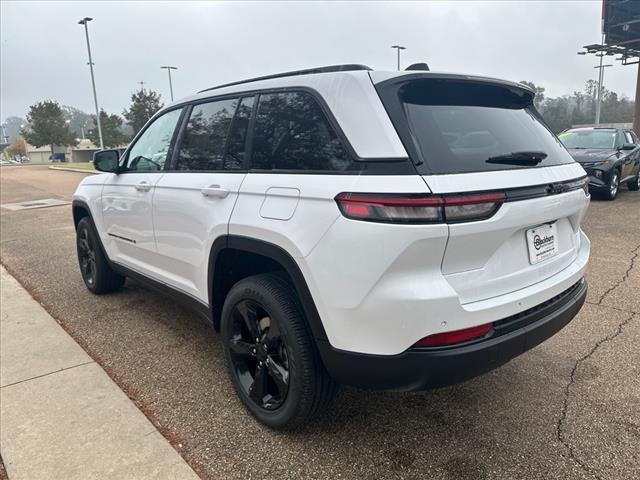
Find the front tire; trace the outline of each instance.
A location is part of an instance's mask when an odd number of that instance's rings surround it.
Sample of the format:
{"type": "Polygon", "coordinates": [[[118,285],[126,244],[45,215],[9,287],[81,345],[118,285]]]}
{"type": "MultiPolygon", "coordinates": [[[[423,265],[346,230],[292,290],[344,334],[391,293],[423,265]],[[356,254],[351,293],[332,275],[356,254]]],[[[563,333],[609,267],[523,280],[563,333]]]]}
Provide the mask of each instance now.
{"type": "Polygon", "coordinates": [[[608,189],[604,195],[606,199],[611,201],[615,199],[617,195],[619,188],[619,183],[620,177],[618,171],[614,171],[611,175],[608,185],[608,189]]]}
{"type": "Polygon", "coordinates": [[[95,294],[101,294],[111,292],[119,289],[125,283],[125,277],[116,273],[112,270],[102,249],[96,232],[93,223],[89,217],[84,217],[79,222],[76,229],[76,237],[77,252],[80,269],[83,280],[88,290],[95,294]]]}
{"type": "Polygon", "coordinates": [[[302,425],[325,409],[332,401],[336,391],[336,383],[327,373],[320,358],[293,288],[281,275],[269,273],[249,277],[240,281],[233,286],[226,298],[221,316],[221,333],[223,341],[225,365],[233,385],[243,404],[259,421],[273,428],[295,428],[302,425]]]}

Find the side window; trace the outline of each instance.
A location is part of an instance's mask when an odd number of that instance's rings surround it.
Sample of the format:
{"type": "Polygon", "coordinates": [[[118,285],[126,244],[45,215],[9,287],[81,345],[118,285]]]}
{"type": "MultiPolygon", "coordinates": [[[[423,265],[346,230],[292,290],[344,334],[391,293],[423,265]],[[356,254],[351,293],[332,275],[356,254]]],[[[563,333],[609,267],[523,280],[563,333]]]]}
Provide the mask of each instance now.
{"type": "Polygon", "coordinates": [[[231,129],[227,146],[227,150],[224,157],[224,170],[237,170],[245,168],[245,143],[253,106],[255,101],[255,97],[246,97],[241,100],[232,123],[231,129]]]}
{"type": "Polygon", "coordinates": [[[182,111],[181,109],[177,109],[168,112],[156,119],[142,134],[131,148],[128,155],[126,171],[159,171],[163,170],[169,151],[176,126],[182,111]]]}
{"type": "Polygon", "coordinates": [[[634,138],[632,136],[631,132],[627,131],[624,131],[625,141],[625,143],[630,143],[635,144],[634,138]]]}
{"type": "Polygon", "coordinates": [[[188,120],[180,146],[176,167],[178,171],[219,170],[223,169],[223,157],[230,126],[238,103],[238,99],[229,99],[194,105],[188,120]]]}
{"type": "Polygon", "coordinates": [[[267,170],[281,169],[285,170],[336,171],[356,170],[354,163],[329,123],[320,106],[310,94],[301,92],[260,94],[255,126],[252,155],[252,169],[267,170]]]}
{"type": "Polygon", "coordinates": [[[638,138],[635,133],[636,132],[630,131],[631,137],[632,135],[633,142],[634,144],[638,144],[638,138]]]}

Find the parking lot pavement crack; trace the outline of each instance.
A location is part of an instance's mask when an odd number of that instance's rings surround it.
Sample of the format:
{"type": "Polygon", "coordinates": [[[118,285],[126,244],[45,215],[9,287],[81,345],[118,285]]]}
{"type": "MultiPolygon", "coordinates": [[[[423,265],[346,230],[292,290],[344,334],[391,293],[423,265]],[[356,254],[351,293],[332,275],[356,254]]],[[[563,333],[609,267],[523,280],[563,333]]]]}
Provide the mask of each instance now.
{"type": "Polygon", "coordinates": [[[609,305],[602,305],[596,302],[586,301],[585,300],[585,304],[593,305],[607,309],[613,310],[618,312],[630,314],[638,313],[640,312],[636,312],[629,310],[609,305]]]}
{"type": "Polygon", "coordinates": [[[561,413],[556,424],[556,433],[557,439],[567,450],[571,459],[586,473],[599,480],[603,480],[601,476],[591,467],[577,456],[576,451],[567,438],[565,432],[565,426],[567,421],[569,402],[571,396],[577,370],[581,364],[591,358],[603,344],[613,340],[621,334],[625,328],[638,314],[634,313],[630,313],[617,327],[614,332],[597,341],[590,351],[578,359],[575,363],[571,371],[569,379],[564,391],[563,403],[561,413]]]}
{"type": "Polygon", "coordinates": [[[613,285],[604,292],[596,303],[597,305],[601,305],[605,298],[612,292],[621,285],[628,279],[630,274],[632,270],[636,265],[637,260],[640,256],[640,245],[638,245],[630,252],[633,254],[629,261],[629,265],[627,269],[621,278],[613,285]]]}

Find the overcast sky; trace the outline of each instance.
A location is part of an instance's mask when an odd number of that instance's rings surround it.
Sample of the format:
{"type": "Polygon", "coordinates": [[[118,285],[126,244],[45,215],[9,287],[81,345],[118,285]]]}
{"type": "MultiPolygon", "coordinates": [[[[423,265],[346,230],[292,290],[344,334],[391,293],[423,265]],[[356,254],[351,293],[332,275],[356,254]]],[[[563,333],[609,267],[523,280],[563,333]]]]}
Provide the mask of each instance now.
{"type": "MultiPolygon", "coordinates": [[[[169,99],[168,79],[162,65],[177,65],[173,78],[176,99],[213,85],[259,75],[316,66],[345,63],[362,63],[378,70],[395,70],[395,51],[389,47],[396,42],[407,47],[402,56],[402,66],[425,60],[433,70],[488,75],[517,81],[528,80],[546,87],[548,96],[557,96],[583,89],[586,80],[597,77],[596,57],[575,55],[582,45],[599,42],[601,1],[408,2],[219,2],[117,1],[107,2],[1,1],[1,117],[25,115],[29,105],[48,98],[90,112],[94,111],[84,31],[77,21],[86,15],[94,18],[89,27],[100,107],[111,113],[122,113],[139,81],[162,94],[165,104],[169,99]]],[[[634,98],[636,66],[624,66],[609,57],[616,66],[605,70],[605,87],[634,98]]]]}

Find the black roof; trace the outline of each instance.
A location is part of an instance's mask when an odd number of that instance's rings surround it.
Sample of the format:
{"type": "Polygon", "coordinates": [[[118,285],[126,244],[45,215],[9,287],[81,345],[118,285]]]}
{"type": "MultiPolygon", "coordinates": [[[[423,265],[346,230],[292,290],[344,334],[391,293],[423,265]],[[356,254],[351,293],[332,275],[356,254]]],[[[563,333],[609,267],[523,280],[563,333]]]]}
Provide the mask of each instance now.
{"type": "Polygon", "coordinates": [[[345,64],[343,65],[335,65],[322,67],[318,67],[294,71],[275,74],[243,80],[220,85],[199,91],[198,93],[200,93],[216,89],[253,82],[271,79],[295,76],[321,73],[338,72],[372,70],[370,67],[364,65],[354,64],[345,64]]]}

